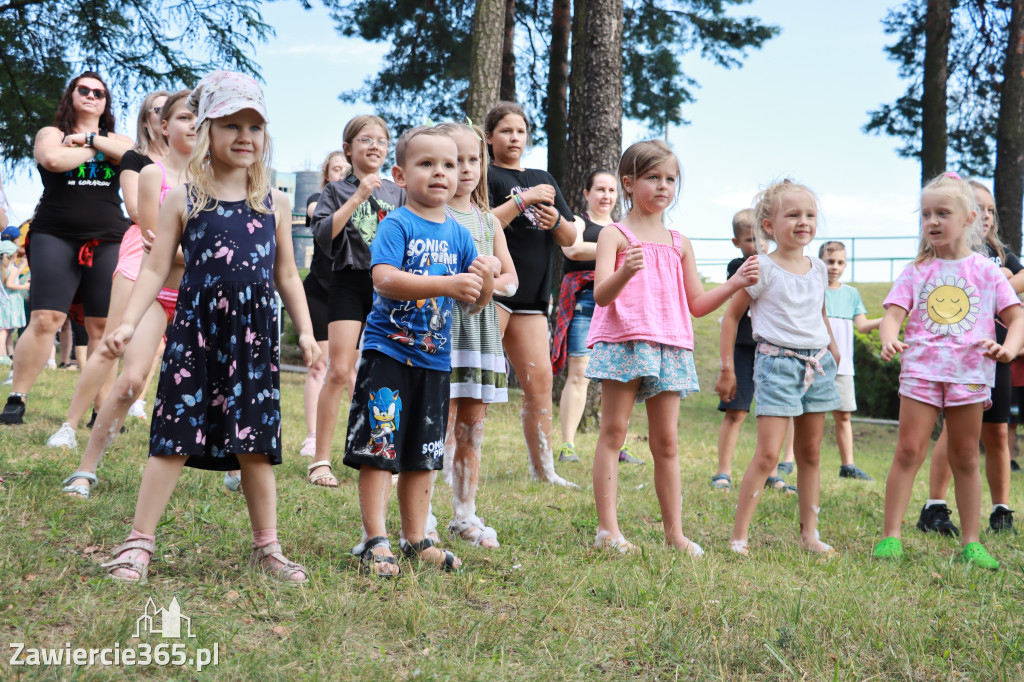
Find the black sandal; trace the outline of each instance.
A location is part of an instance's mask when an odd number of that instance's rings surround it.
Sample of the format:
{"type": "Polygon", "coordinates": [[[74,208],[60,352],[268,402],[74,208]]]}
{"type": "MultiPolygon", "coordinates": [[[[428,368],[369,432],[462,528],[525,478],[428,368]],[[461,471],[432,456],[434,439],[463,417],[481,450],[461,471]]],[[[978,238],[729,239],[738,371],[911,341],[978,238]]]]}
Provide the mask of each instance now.
{"type": "MultiPolygon", "coordinates": [[[[407,558],[418,557],[423,551],[436,546],[433,540],[429,538],[425,538],[419,542],[414,544],[409,542],[403,538],[400,542],[401,549],[407,558]]],[[[443,564],[439,564],[429,561],[424,562],[438,567],[445,571],[450,572],[456,571],[455,562],[457,558],[451,551],[445,549],[437,548],[443,553],[444,557],[443,564]]]]}
{"type": "Polygon", "coordinates": [[[360,560],[361,571],[366,574],[374,576],[381,579],[389,579],[397,576],[401,573],[386,573],[379,570],[379,564],[389,564],[397,566],[398,562],[394,556],[386,556],[373,554],[372,550],[377,547],[386,547],[390,552],[391,548],[389,539],[384,536],[379,536],[367,539],[363,545],[363,551],[359,554],[360,560]]]}

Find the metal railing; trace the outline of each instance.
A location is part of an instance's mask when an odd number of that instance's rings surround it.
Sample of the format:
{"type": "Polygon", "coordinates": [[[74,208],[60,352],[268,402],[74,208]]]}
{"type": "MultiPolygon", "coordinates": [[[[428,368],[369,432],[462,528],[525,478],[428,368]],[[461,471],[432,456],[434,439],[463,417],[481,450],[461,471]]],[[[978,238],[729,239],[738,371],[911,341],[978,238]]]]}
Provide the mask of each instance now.
{"type": "MultiPolygon", "coordinates": [[[[919,234],[901,236],[887,236],[831,237],[827,239],[815,239],[807,249],[808,254],[817,255],[821,245],[827,241],[840,241],[846,246],[848,265],[846,275],[850,281],[858,281],[856,273],[857,264],[878,263],[889,263],[889,281],[893,281],[898,273],[897,265],[901,268],[916,257],[919,234]],[[887,242],[904,242],[906,246],[899,246],[897,255],[884,255],[883,247],[887,242]],[[883,255],[858,255],[858,245],[862,253],[866,251],[876,253],[882,251],[883,255]],[[882,242],[875,249],[871,249],[870,245],[876,242],[882,242]]],[[[697,269],[703,269],[718,265],[724,270],[725,266],[739,254],[729,238],[690,237],[690,241],[723,246],[719,251],[730,251],[730,256],[701,257],[702,250],[699,246],[695,248],[697,269]]]]}

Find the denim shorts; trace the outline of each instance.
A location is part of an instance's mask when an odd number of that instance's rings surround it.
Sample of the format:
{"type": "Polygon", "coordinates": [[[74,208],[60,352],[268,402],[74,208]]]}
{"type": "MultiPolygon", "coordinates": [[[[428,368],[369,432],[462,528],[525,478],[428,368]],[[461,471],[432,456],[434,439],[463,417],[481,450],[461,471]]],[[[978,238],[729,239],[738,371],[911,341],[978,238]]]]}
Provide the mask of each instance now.
{"type": "Polygon", "coordinates": [[[599,380],[607,379],[625,383],[641,378],[635,402],[640,403],[665,391],[676,391],[682,397],[700,390],[692,351],[683,348],[645,341],[627,341],[622,343],[596,342],[585,374],[588,378],[599,380]]]}
{"type": "MultiPolygon", "coordinates": [[[[795,417],[808,413],[829,412],[840,409],[840,400],[835,384],[837,366],[831,353],[826,352],[820,361],[825,376],[815,373],[813,382],[804,393],[805,361],[795,357],[775,356],[757,353],[755,361],[755,415],[760,416],[795,417]]],[[[802,355],[812,356],[820,349],[793,349],[802,355]]]]}
{"type": "Polygon", "coordinates": [[[586,345],[587,338],[589,331],[595,306],[594,298],[592,289],[588,288],[577,292],[576,304],[567,334],[567,354],[571,357],[582,357],[589,356],[592,351],[586,345]]]}

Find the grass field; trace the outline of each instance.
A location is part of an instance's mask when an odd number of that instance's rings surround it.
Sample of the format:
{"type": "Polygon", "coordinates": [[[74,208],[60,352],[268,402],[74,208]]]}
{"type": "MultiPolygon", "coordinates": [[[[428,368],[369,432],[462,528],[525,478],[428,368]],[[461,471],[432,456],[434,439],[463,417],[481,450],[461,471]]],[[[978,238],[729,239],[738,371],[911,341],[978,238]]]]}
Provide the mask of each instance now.
{"type": "MultiPolygon", "coordinates": [[[[30,398],[26,425],[0,430],[0,529],[0,636],[3,646],[0,679],[122,679],[130,673],[161,679],[592,679],[1024,679],[1024,557],[1018,536],[984,534],[983,540],[1003,567],[994,573],[961,565],[953,540],[920,534],[912,527],[928,489],[921,475],[906,522],[906,559],[896,564],[873,561],[869,554],[882,529],[885,478],[895,439],[895,428],[855,424],[856,462],[878,480],[868,483],[838,480],[838,452],[829,438],[823,448],[821,533],[842,555],[824,564],[797,549],[796,499],[765,492],[751,530],[752,559],[742,560],[726,550],[737,498],[710,490],[719,420],[712,392],[719,312],[697,322],[697,354],[704,393],[684,401],[679,425],[685,532],[704,546],[708,556],[697,562],[664,548],[651,465],[623,468],[620,475],[620,525],[642,552],[623,557],[592,549],[596,524],[589,462],[597,432],[582,433],[577,443],[585,461],[557,469],[583,489],[569,490],[530,482],[518,421],[519,399],[492,408],[486,434],[479,511],[498,531],[502,547],[491,552],[450,541],[467,566],[454,576],[403,562],[403,578],[385,583],[360,575],[348,550],[360,537],[354,472],[339,468],[339,490],[312,489],[303,482],[307,461],[296,454],[304,434],[300,375],[282,375],[285,463],[277,468],[281,537],[287,554],[311,570],[310,585],[292,589],[248,572],[250,532],[243,497],[226,492],[217,473],[186,470],[163,520],[148,586],[126,586],[104,580],[99,565],[130,527],[148,437],[148,422],[135,422],[102,462],[92,500],[85,502],[63,496],[60,482],[77,464],[77,455],[45,449],[44,442],[61,423],[77,374],[45,371],[30,398]],[[219,663],[200,672],[191,667],[11,667],[9,643],[58,648],[134,647],[184,641],[188,652],[218,646],[219,663]],[[177,597],[195,639],[131,638],[149,597],[164,608],[177,597]]],[[[744,425],[733,478],[736,486],[754,447],[754,419],[744,425]]],[[[645,411],[636,408],[630,440],[647,459],[645,411]]],[[[434,506],[443,525],[450,517],[450,491],[439,483],[434,506]]],[[[870,316],[876,316],[887,285],[864,287],[870,316]]],[[[1010,506],[1023,509],[1020,479],[1014,478],[1010,506]]],[[[397,507],[392,501],[389,529],[397,541],[397,507]]],[[[344,430],[337,431],[335,452],[339,454],[344,430]]]]}

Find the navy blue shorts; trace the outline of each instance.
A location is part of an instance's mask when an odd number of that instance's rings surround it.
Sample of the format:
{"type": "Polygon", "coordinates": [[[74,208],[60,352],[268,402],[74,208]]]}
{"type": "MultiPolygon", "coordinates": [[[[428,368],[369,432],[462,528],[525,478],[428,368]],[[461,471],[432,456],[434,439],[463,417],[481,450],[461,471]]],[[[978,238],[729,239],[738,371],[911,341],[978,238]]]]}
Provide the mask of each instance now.
{"type": "Polygon", "coordinates": [[[736,378],[736,390],[733,400],[729,402],[720,401],[718,408],[719,411],[735,410],[749,412],[754,396],[755,387],[754,382],[754,359],[757,347],[744,345],[735,345],[733,355],[733,360],[736,378]]]}

